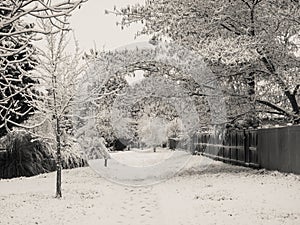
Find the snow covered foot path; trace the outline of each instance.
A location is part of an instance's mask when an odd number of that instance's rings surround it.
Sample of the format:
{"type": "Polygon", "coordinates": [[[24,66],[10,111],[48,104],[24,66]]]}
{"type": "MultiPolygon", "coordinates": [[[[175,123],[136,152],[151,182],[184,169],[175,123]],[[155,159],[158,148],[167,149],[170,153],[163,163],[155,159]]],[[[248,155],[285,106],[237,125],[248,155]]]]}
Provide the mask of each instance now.
{"type": "MultiPolygon", "coordinates": [[[[157,184],[176,175],[188,163],[192,156],[189,152],[181,151],[172,151],[168,149],[158,148],[156,152],[151,149],[112,153],[111,158],[108,162],[109,166],[107,167],[104,166],[104,159],[90,160],[89,164],[97,173],[101,174],[101,176],[119,184],[133,186],[141,186],[157,184]]],[[[199,161],[199,165],[202,162],[201,167],[208,166],[211,160],[204,162],[199,161]]]]}
{"type": "Polygon", "coordinates": [[[193,156],[186,168],[179,174],[171,179],[156,185],[141,187],[124,186],[109,182],[89,168],[82,168],[63,171],[63,198],[59,200],[54,198],[55,173],[46,174],[28,178],[20,178],[9,180],[0,180],[0,224],[14,224],[18,225],[39,224],[58,224],[69,225],[78,224],[128,225],[169,225],[246,224],[267,224],[274,225],[279,224],[300,225],[300,177],[292,174],[287,175],[275,172],[267,172],[263,170],[252,170],[247,168],[237,167],[213,161],[207,169],[199,168],[198,162],[204,158],[198,156],[193,156]]]}

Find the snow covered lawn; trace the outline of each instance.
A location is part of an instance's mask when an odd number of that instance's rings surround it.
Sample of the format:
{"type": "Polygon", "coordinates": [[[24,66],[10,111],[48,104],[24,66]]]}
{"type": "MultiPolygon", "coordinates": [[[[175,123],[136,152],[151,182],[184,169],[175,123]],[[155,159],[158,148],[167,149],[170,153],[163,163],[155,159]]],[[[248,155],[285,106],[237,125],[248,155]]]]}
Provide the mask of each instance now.
{"type": "MultiPolygon", "coordinates": [[[[183,170],[173,178],[155,185],[138,187],[119,185],[106,180],[89,168],[82,168],[63,171],[63,198],[59,200],[54,198],[55,186],[55,173],[45,174],[29,178],[20,178],[9,180],[0,180],[0,224],[14,224],[18,225],[41,224],[62,224],[66,225],[85,224],[117,225],[121,224],[134,225],[168,225],[233,224],[268,224],[273,225],[289,224],[300,225],[300,177],[292,174],[287,175],[276,172],[267,172],[263,170],[256,170],[228,165],[198,156],[193,156],[183,170]],[[205,163],[209,166],[205,170],[199,165],[200,160],[202,167],[205,163]]],[[[138,152],[126,152],[120,153],[119,159],[136,159],[138,152]]],[[[160,159],[165,158],[160,154],[160,159]]],[[[135,164],[134,160],[129,160],[135,164]]],[[[109,168],[113,165],[109,163],[109,168]]]]}

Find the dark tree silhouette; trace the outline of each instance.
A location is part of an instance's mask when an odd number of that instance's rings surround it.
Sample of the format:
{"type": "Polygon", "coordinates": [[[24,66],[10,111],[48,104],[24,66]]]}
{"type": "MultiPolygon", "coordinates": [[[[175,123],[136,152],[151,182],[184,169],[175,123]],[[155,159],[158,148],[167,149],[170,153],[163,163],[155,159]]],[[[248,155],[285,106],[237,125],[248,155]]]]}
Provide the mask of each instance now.
{"type": "MultiPolygon", "coordinates": [[[[23,122],[29,118],[34,109],[31,105],[34,91],[32,88],[36,81],[30,77],[29,72],[33,70],[37,62],[34,57],[34,48],[27,38],[31,31],[21,36],[16,35],[8,36],[4,35],[13,32],[17,32],[19,26],[23,26],[28,27],[33,26],[20,21],[15,21],[4,26],[0,27],[0,48],[4,53],[5,49],[11,49],[2,55],[0,61],[1,66],[0,67],[0,137],[5,135],[13,127],[23,122]]],[[[0,17],[10,17],[13,12],[9,9],[0,9],[0,17]]],[[[5,6],[5,3],[1,4],[5,6]]]]}

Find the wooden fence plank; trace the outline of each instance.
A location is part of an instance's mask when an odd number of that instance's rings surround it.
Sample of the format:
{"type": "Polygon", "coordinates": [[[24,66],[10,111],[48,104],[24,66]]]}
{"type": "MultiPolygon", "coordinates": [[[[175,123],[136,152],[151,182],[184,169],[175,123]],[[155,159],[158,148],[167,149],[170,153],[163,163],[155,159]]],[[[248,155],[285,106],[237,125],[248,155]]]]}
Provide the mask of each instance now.
{"type": "Polygon", "coordinates": [[[234,164],[242,165],[246,166],[259,167],[258,161],[257,146],[257,130],[249,130],[251,131],[243,130],[232,130],[230,131],[222,132],[217,132],[213,134],[200,134],[200,137],[195,145],[199,147],[202,151],[202,154],[211,158],[234,164]]]}

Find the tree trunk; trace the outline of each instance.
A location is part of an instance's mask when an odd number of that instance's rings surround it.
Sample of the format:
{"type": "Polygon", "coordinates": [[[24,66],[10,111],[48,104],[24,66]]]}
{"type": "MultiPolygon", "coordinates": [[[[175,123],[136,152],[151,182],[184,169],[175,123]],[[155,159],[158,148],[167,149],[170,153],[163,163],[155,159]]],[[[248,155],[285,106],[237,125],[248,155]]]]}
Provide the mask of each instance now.
{"type": "Polygon", "coordinates": [[[57,171],[56,188],[56,198],[61,198],[62,196],[62,192],[61,188],[62,184],[62,174],[61,157],[61,148],[60,131],[60,126],[59,119],[57,116],[56,121],[56,133],[57,151],[56,153],[57,155],[56,167],[57,171]]]}
{"type": "Polygon", "coordinates": [[[247,117],[246,119],[247,125],[253,127],[257,127],[259,124],[256,111],[255,100],[255,93],[256,95],[255,88],[255,74],[254,72],[250,72],[246,77],[246,80],[248,88],[247,95],[248,95],[249,109],[247,113],[247,117]]]}

